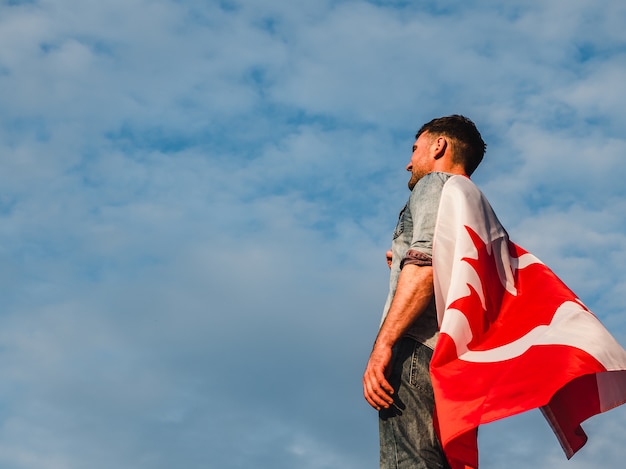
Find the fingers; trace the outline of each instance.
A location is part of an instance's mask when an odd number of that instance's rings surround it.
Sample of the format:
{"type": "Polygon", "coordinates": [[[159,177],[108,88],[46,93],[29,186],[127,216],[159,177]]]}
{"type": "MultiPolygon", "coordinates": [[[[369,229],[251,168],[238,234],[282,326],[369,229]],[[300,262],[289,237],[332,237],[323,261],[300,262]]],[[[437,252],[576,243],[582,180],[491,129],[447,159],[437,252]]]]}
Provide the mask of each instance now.
{"type": "Polygon", "coordinates": [[[364,396],[366,400],[371,406],[377,410],[381,410],[383,408],[389,408],[393,403],[393,396],[394,391],[392,387],[385,378],[384,376],[366,372],[363,379],[364,392],[364,396]]]}
{"type": "Polygon", "coordinates": [[[391,268],[392,262],[392,252],[393,251],[389,250],[387,251],[386,252],[386,260],[389,267],[390,268],[391,268]]]}
{"type": "Polygon", "coordinates": [[[384,408],[388,408],[393,402],[394,389],[387,380],[385,374],[391,359],[391,348],[375,348],[370,356],[363,378],[364,397],[369,404],[377,410],[384,408]]]}

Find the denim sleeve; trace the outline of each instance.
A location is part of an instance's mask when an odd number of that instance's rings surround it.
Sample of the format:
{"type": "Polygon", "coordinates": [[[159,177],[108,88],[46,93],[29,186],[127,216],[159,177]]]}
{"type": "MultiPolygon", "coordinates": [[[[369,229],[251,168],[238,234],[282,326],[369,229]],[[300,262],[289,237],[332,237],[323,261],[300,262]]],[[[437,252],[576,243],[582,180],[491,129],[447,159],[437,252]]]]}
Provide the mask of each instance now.
{"type": "Polygon", "coordinates": [[[405,257],[402,261],[402,267],[407,264],[424,265],[432,265],[432,252],[434,233],[441,195],[443,186],[450,176],[449,174],[434,172],[423,177],[414,188],[409,199],[408,205],[413,223],[413,229],[411,243],[408,251],[405,257]]]}

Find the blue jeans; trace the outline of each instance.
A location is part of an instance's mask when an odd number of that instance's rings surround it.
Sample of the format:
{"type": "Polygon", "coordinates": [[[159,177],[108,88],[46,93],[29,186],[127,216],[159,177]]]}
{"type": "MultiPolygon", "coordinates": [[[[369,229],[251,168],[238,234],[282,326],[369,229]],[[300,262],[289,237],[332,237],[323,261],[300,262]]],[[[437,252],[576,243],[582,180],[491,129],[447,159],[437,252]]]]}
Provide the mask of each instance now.
{"type": "Polygon", "coordinates": [[[395,390],[394,403],[390,408],[381,410],[379,414],[380,456],[380,469],[450,469],[436,435],[433,425],[434,397],[429,372],[429,367],[433,352],[430,348],[410,338],[402,338],[394,348],[391,365],[392,369],[389,381],[395,390]]]}

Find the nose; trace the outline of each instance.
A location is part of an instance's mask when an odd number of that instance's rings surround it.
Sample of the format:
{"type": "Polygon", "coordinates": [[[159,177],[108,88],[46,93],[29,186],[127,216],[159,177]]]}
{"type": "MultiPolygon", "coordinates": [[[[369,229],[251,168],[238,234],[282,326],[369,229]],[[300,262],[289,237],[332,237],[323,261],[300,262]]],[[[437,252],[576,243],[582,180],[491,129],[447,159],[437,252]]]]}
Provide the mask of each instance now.
{"type": "Polygon", "coordinates": [[[406,165],[406,170],[410,172],[412,172],[412,162],[409,162],[407,166],[406,165]]]}

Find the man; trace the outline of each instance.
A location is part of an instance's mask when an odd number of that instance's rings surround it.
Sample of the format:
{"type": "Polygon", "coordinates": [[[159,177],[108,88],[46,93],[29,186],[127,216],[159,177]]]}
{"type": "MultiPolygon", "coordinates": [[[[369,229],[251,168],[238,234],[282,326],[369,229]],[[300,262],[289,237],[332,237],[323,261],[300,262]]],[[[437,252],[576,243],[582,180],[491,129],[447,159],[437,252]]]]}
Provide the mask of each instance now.
{"type": "Polygon", "coordinates": [[[438,328],[433,289],[432,244],[442,188],[448,178],[454,175],[470,176],[482,160],[486,146],[474,123],[462,116],[454,115],[431,120],[418,131],[410,163],[405,167],[411,174],[408,186],[412,194],[401,212],[393,237],[391,254],[386,255],[391,268],[390,287],[381,325],[363,377],[364,395],[369,404],[379,411],[380,451],[380,469],[429,469],[449,467],[436,435],[433,424],[434,397],[429,372],[429,366],[438,334],[438,328]]]}

